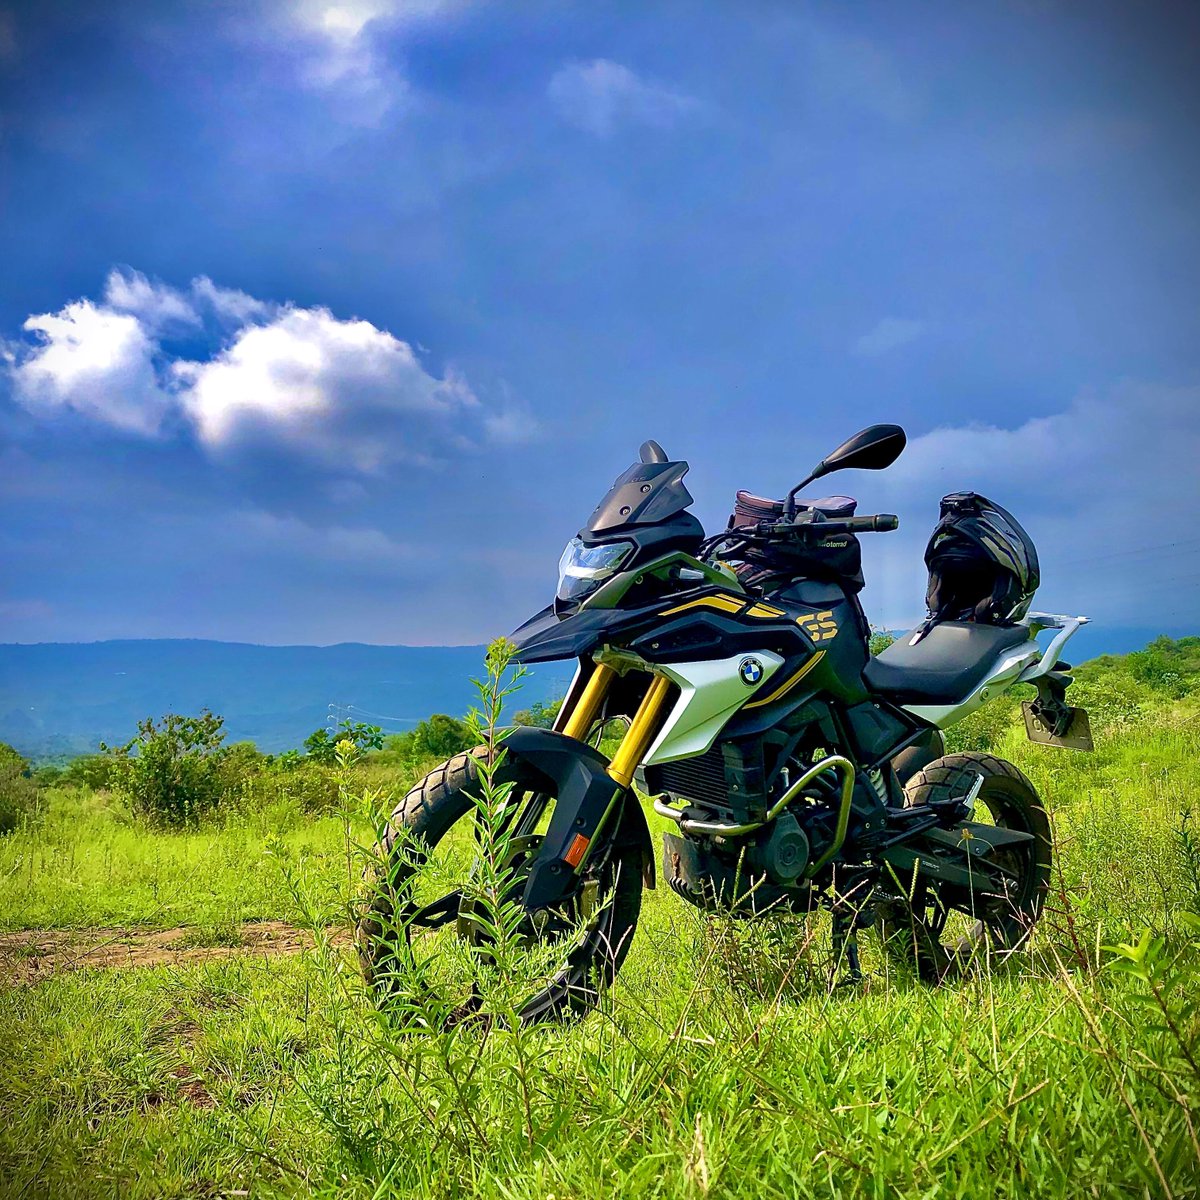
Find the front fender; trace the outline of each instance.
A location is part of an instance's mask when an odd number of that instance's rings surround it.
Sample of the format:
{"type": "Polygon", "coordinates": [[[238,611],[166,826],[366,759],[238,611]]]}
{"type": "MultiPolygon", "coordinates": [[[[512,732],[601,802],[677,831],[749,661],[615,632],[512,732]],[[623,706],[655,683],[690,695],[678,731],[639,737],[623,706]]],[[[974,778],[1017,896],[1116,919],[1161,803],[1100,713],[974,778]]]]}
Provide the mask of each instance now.
{"type": "Polygon", "coordinates": [[[653,886],[653,857],[647,820],[632,791],[615,782],[607,773],[608,760],[590,745],[556,731],[529,727],[516,728],[504,737],[502,747],[509,759],[519,761],[543,779],[545,790],[555,795],[556,803],[544,841],[531,867],[524,895],[524,904],[531,908],[551,906],[562,898],[585,863],[596,837],[610,820],[619,820],[618,838],[630,838],[639,846],[648,886],[653,886]]]}

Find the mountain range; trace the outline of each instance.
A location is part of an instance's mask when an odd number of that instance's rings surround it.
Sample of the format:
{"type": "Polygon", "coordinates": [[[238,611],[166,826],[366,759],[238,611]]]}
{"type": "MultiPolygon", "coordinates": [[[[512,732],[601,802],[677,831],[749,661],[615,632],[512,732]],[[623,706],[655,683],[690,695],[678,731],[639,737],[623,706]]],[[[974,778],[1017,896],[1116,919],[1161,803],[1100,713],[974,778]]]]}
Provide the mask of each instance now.
{"type": "MultiPolygon", "coordinates": [[[[402,732],[436,711],[461,716],[479,699],[471,680],[483,674],[483,646],[410,647],[347,643],[329,646],[271,646],[213,641],[161,639],[72,643],[0,644],[0,738],[36,761],[94,751],[100,741],[120,743],[135,735],[138,720],[171,712],[193,715],[205,707],[225,718],[228,741],[250,740],[269,753],[296,747],[315,729],[345,717],[379,725],[387,733],[402,732]]],[[[561,695],[570,679],[571,664],[548,664],[531,673],[509,703],[513,710],[561,695]]]]}
{"type": "MultiPolygon", "coordinates": [[[[298,747],[314,729],[345,718],[377,724],[388,733],[405,731],[435,711],[461,717],[479,697],[471,681],[483,672],[484,646],[421,647],[348,643],[326,646],[275,646],[203,640],[158,639],[67,643],[0,644],[0,739],[38,761],[94,751],[100,741],[120,744],[133,736],[139,719],[174,712],[192,716],[205,707],[224,717],[229,741],[251,740],[268,753],[298,747]]],[[[1122,653],[1145,645],[1159,630],[1115,629],[1092,625],[1084,628],[1068,648],[1076,664],[1102,653],[1122,653]]],[[[509,703],[513,711],[563,694],[570,679],[572,663],[540,664],[509,703]]]]}

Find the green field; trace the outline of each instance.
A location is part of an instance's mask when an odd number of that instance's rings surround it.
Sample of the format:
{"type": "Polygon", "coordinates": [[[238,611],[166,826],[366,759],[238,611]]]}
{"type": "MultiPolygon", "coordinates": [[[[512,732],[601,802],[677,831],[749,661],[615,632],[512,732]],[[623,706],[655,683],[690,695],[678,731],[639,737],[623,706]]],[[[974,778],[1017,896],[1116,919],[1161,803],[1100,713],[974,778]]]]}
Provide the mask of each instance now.
{"type": "MultiPolygon", "coordinates": [[[[604,1009],[566,1030],[399,1034],[369,1004],[340,929],[362,873],[352,845],[367,832],[284,799],[220,809],[184,831],[166,831],[131,813],[120,793],[62,786],[43,789],[34,815],[0,840],[0,925],[5,931],[0,1017],[0,1186],[3,1196],[268,1196],[721,1197],[1192,1196],[1200,1194],[1200,931],[1188,917],[1200,908],[1200,640],[1083,667],[1072,698],[1091,707],[1098,750],[1082,756],[1027,744],[1009,704],[979,713],[957,739],[1011,759],[1031,777],[1053,815],[1060,867],[1046,918],[1020,960],[933,990],[896,969],[864,933],[864,984],[833,989],[827,918],[738,923],[704,918],[664,889],[648,894],[634,948],[604,1009]],[[189,955],[144,967],[47,971],[19,930],[110,931],[106,936],[184,926],[189,955]],[[267,956],[253,951],[245,931],[269,919],[314,927],[311,949],[267,956]],[[1107,946],[1137,942],[1145,928],[1152,938],[1123,959],[1107,946]]],[[[355,788],[397,796],[419,769],[378,756],[359,768],[355,788]]]]}

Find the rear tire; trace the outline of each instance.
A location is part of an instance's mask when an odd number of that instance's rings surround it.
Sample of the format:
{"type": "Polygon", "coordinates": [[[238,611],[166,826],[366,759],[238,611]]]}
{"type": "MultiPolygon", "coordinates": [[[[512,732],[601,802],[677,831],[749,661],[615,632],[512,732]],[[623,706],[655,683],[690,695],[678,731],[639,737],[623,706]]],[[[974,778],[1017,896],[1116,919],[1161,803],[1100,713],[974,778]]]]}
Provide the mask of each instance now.
{"type": "MultiPolygon", "coordinates": [[[[368,909],[358,925],[356,941],[363,973],[380,1003],[385,1005],[397,986],[406,963],[400,938],[408,939],[411,932],[397,916],[411,900],[416,878],[438,846],[459,822],[473,824],[481,782],[479,764],[483,748],[455,756],[429,773],[396,807],[378,849],[380,867],[368,898],[368,909]]],[[[595,883],[592,895],[599,898],[596,917],[586,923],[580,944],[568,952],[561,970],[520,1006],[517,1016],[524,1025],[580,1018],[598,1003],[602,990],[611,983],[628,952],[640,913],[642,877],[640,830],[625,807],[638,801],[630,794],[610,820],[610,828],[596,840],[579,885],[560,907],[565,908],[578,901],[590,881],[595,883]]],[[[498,767],[496,783],[511,783],[515,793],[536,794],[533,778],[517,758],[498,767]],[[522,775],[529,775],[531,782],[522,788],[522,775]]]]}
{"type": "Polygon", "coordinates": [[[996,851],[995,860],[1014,872],[1006,898],[970,912],[955,906],[954,910],[972,923],[965,936],[951,943],[944,938],[948,908],[933,887],[922,890],[919,895],[887,901],[877,907],[881,937],[890,954],[914,968],[924,981],[937,983],[961,973],[986,943],[993,955],[1004,958],[1024,945],[1040,915],[1051,878],[1052,840],[1048,816],[1032,784],[1014,764],[980,751],[945,755],[915,774],[905,788],[907,808],[966,796],[980,774],[984,777],[975,804],[975,820],[990,820],[999,827],[1032,834],[1033,842],[1008,850],[996,851]]]}

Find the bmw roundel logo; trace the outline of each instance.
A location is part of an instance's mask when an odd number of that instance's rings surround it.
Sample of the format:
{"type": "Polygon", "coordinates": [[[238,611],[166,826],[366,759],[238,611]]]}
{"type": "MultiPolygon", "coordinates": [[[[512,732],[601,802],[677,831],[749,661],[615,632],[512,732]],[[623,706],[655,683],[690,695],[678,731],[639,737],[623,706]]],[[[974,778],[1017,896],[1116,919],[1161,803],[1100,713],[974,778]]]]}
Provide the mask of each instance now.
{"type": "Polygon", "coordinates": [[[739,673],[742,680],[747,686],[755,686],[763,680],[764,672],[763,664],[755,657],[745,657],[739,665],[739,673]]]}

